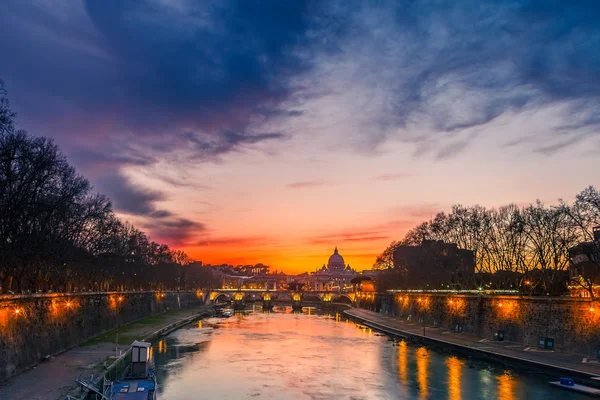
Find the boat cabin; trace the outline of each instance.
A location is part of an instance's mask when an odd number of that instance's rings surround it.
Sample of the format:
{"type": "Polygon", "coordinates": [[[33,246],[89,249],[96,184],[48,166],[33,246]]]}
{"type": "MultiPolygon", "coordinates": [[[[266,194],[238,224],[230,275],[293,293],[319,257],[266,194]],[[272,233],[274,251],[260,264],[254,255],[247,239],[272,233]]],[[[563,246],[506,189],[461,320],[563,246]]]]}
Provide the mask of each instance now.
{"type": "Polygon", "coordinates": [[[151,344],[146,342],[134,341],[131,350],[131,367],[127,376],[121,381],[112,384],[110,400],[152,400],[156,399],[156,380],[153,369],[151,366],[151,361],[150,350],[151,344]]]}

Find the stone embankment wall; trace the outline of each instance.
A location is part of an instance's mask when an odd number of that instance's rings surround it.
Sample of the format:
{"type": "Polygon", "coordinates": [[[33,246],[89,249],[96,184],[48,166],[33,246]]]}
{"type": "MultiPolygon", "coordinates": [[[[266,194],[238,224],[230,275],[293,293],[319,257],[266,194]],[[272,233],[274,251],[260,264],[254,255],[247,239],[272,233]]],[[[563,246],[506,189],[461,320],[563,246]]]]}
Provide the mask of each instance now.
{"type": "Polygon", "coordinates": [[[199,292],[126,292],[122,293],[110,292],[111,293],[8,295],[0,295],[0,382],[19,372],[36,364],[46,356],[55,354],[81,343],[105,331],[135,320],[166,311],[200,303],[204,300],[199,292]]]}
{"type": "Polygon", "coordinates": [[[548,337],[554,339],[555,349],[596,357],[596,351],[600,343],[600,303],[578,298],[560,297],[528,297],[506,296],[461,295],[414,294],[399,293],[392,295],[386,294],[360,300],[360,306],[427,326],[437,326],[476,335],[482,338],[493,340],[495,332],[504,331],[505,340],[529,345],[536,346],[540,337],[548,337]]]}

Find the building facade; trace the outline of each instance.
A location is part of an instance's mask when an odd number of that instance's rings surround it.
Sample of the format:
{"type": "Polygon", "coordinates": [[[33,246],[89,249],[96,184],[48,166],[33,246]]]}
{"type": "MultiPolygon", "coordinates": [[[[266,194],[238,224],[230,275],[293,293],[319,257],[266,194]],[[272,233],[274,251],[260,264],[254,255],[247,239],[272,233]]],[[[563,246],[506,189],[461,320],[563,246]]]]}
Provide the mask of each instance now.
{"type": "Polygon", "coordinates": [[[570,264],[569,273],[570,282],[569,287],[570,295],[577,297],[591,297],[592,293],[595,297],[600,296],[600,226],[593,227],[593,241],[581,243],[569,249],[570,264]]]}

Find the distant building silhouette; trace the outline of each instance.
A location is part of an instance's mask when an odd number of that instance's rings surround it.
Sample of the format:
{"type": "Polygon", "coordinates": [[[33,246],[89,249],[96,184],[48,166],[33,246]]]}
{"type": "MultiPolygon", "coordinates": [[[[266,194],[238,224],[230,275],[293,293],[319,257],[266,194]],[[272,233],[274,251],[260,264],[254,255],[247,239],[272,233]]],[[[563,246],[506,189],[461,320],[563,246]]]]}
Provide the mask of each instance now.
{"type": "Polygon", "coordinates": [[[474,251],[458,248],[457,244],[425,239],[420,246],[400,246],[394,251],[393,258],[394,268],[403,271],[406,281],[406,286],[414,288],[421,287],[438,287],[442,284],[447,284],[463,282],[472,278],[475,272],[475,260],[474,251]]]}
{"type": "Polygon", "coordinates": [[[570,262],[569,275],[571,282],[573,285],[569,287],[571,296],[579,296],[586,297],[590,296],[589,289],[593,290],[595,296],[600,295],[600,226],[593,227],[593,241],[581,243],[569,249],[570,262]]]}
{"type": "Polygon", "coordinates": [[[323,265],[321,268],[310,274],[305,274],[301,279],[309,290],[320,291],[328,290],[337,291],[349,290],[352,287],[350,281],[360,273],[351,268],[349,264],[345,265],[344,259],[339,253],[337,247],[335,247],[334,252],[329,258],[327,265],[323,265]]]}

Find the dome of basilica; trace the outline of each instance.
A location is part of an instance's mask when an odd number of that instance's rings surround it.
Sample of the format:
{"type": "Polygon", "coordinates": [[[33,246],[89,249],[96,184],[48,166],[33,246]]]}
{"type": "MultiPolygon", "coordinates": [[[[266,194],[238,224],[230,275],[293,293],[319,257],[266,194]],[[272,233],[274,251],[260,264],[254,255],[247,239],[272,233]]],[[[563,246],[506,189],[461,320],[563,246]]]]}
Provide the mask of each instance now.
{"type": "Polygon", "coordinates": [[[345,265],[343,257],[338,253],[338,251],[337,247],[336,247],[333,254],[330,257],[328,261],[327,268],[332,271],[342,271],[345,269],[345,265]]]}

